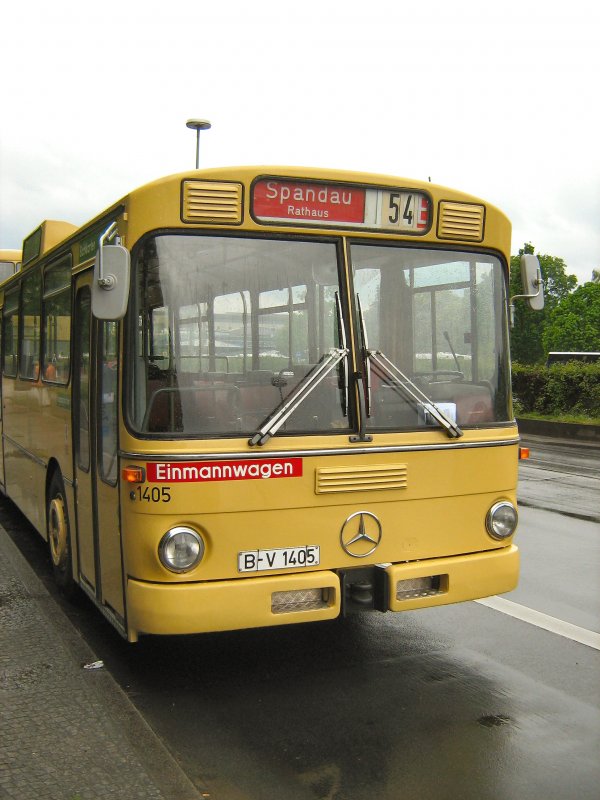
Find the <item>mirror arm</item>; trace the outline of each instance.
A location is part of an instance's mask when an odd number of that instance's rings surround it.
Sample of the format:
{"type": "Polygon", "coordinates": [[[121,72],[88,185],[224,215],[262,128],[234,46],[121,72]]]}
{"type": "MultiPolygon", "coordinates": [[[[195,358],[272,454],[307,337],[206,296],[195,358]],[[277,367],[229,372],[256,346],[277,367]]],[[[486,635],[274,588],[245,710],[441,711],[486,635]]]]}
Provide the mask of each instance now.
{"type": "Polygon", "coordinates": [[[111,240],[116,236],[116,243],[120,245],[120,238],[117,234],[117,223],[113,222],[104,232],[99,239],[99,265],[97,283],[103,288],[109,290],[113,288],[115,283],[115,279],[113,275],[104,276],[103,251],[104,244],[111,240]]]}
{"type": "Polygon", "coordinates": [[[98,245],[95,256],[93,281],[91,285],[92,297],[92,312],[97,319],[114,320],[122,319],[126,312],[129,292],[130,270],[130,256],[117,232],[117,223],[113,222],[98,238],[98,245]]]}
{"type": "Polygon", "coordinates": [[[541,270],[542,269],[538,268],[537,273],[537,277],[532,281],[532,285],[537,286],[537,291],[533,294],[526,294],[516,295],[510,298],[510,304],[513,305],[515,300],[520,299],[528,299],[538,297],[541,291],[543,283],[542,279],[541,270]]]}

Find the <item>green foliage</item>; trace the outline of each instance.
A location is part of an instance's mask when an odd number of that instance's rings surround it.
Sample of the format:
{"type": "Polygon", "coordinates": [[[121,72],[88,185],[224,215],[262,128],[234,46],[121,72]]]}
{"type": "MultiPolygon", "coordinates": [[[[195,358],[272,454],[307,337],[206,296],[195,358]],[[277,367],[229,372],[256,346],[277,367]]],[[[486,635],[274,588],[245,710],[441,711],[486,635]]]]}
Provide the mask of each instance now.
{"type": "Polygon", "coordinates": [[[600,363],[588,364],[576,361],[563,364],[556,364],[550,367],[513,363],[512,380],[516,412],[532,412],[551,415],[568,413],[590,417],[600,417],[600,363]]]}
{"type": "MultiPolygon", "coordinates": [[[[543,334],[548,319],[552,312],[575,288],[577,284],[576,276],[566,274],[566,265],[561,258],[538,254],[541,268],[544,288],[545,306],[544,311],[532,311],[525,300],[518,300],[515,304],[515,324],[511,332],[511,353],[513,360],[525,364],[544,363],[547,354],[543,341],[543,334]]],[[[523,294],[520,271],[520,256],[525,253],[534,254],[534,246],[527,242],[517,255],[511,258],[510,297],[523,294]]]]}
{"type": "Polygon", "coordinates": [[[578,288],[549,313],[542,338],[545,351],[600,351],[600,283],[589,282],[578,288]]]}

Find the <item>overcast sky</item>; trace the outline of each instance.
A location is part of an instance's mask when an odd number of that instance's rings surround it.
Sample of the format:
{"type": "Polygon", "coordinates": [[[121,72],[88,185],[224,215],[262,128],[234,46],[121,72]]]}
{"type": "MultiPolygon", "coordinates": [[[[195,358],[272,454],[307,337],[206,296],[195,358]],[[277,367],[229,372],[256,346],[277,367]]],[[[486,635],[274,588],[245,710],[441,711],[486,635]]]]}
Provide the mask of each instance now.
{"type": "Polygon", "coordinates": [[[195,166],[195,134],[184,126],[191,117],[209,118],[213,126],[201,139],[201,165],[276,164],[346,168],[427,180],[473,193],[500,207],[513,221],[513,254],[528,240],[538,252],[563,258],[569,271],[583,284],[600,265],[600,131],[598,105],[600,66],[600,4],[595,0],[507,0],[493,4],[480,0],[430,0],[425,3],[379,0],[226,0],[146,0],[142,3],[128,0],[8,0],[0,12],[3,74],[0,116],[0,247],[20,247],[23,238],[47,217],[81,224],[139,184],[195,166]]]}

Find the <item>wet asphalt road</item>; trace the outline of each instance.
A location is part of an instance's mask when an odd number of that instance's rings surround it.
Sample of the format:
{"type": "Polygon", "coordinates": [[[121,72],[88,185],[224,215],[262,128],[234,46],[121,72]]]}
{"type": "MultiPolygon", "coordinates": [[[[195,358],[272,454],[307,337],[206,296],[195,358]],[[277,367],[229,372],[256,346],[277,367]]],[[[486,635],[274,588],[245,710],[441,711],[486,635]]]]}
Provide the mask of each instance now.
{"type": "MultiPolygon", "coordinates": [[[[160,640],[144,639],[136,646],[126,645],[82,597],[75,605],[61,605],[198,787],[215,800],[393,800],[453,799],[504,800],[545,797],[560,800],[598,800],[600,781],[600,651],[477,603],[392,615],[372,614],[329,623],[160,640]]],[[[531,608],[557,620],[600,633],[600,453],[533,441],[531,462],[521,465],[519,545],[522,553],[521,585],[507,597],[520,607],[531,608]]],[[[50,580],[41,543],[9,506],[0,520],[22,543],[28,557],[46,583],[50,580]]]]}

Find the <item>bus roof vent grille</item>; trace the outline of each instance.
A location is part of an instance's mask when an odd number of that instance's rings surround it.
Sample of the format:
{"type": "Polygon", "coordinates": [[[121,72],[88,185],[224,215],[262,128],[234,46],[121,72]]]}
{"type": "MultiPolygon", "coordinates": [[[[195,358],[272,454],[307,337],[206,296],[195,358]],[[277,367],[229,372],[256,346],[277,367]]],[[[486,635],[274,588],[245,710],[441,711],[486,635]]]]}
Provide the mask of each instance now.
{"type": "Polygon", "coordinates": [[[185,180],[182,186],[182,220],[188,223],[242,224],[242,185],[238,183],[190,180],[185,180]]]}
{"type": "Polygon", "coordinates": [[[407,489],[407,464],[390,464],[388,465],[378,465],[316,469],[315,493],[328,493],[363,491],[393,489],[407,489]]]}
{"type": "Polygon", "coordinates": [[[483,205],[443,201],[439,205],[438,226],[437,238],[446,239],[465,239],[479,242],[483,240],[485,210],[483,205]]]}

